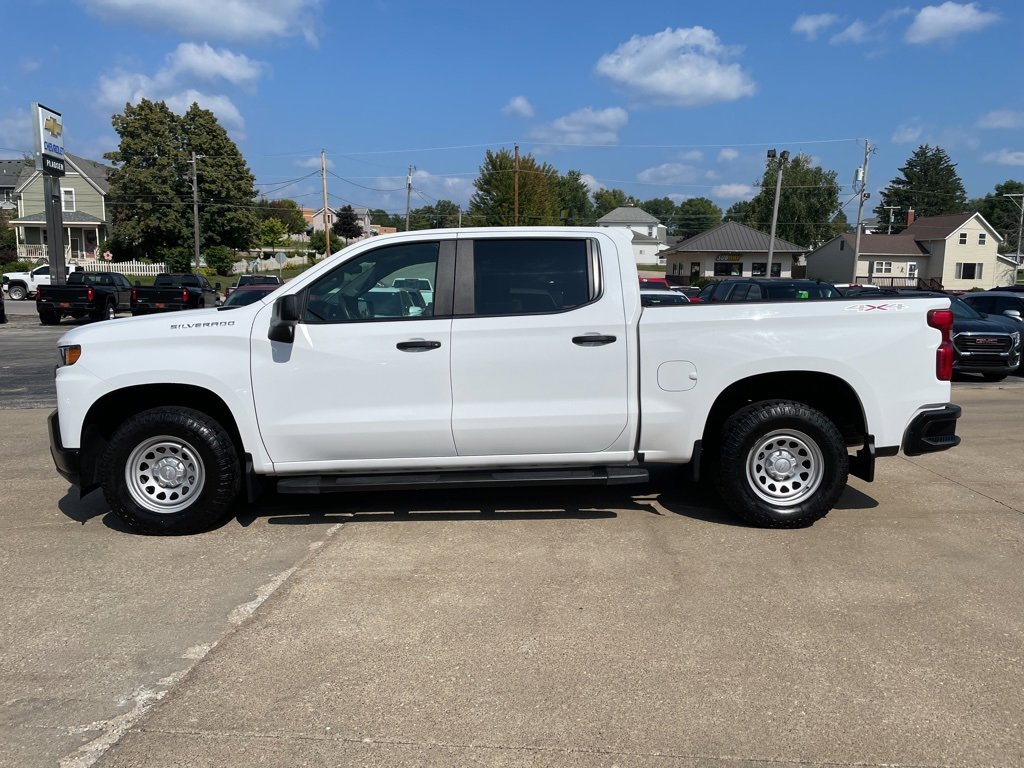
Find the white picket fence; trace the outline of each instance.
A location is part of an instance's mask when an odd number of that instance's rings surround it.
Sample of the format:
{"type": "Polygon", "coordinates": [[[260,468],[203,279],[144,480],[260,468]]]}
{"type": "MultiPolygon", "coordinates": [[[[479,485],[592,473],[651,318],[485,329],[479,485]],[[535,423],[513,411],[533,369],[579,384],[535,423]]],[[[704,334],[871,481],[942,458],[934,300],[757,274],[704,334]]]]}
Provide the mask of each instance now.
{"type": "Polygon", "coordinates": [[[128,276],[154,276],[160,273],[169,271],[165,263],[151,263],[136,261],[123,261],[119,262],[100,260],[77,260],[77,264],[87,271],[106,272],[118,272],[128,276]]]}

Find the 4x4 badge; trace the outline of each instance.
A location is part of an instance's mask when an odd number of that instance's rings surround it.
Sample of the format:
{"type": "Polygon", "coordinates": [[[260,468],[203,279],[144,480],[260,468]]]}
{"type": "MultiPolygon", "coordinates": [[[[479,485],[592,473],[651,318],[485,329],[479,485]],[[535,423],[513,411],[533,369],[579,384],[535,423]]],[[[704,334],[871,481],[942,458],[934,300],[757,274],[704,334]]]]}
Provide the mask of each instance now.
{"type": "Polygon", "coordinates": [[[875,311],[885,311],[897,312],[905,310],[908,306],[903,303],[883,303],[881,304],[856,304],[845,307],[846,311],[864,312],[875,311]]]}

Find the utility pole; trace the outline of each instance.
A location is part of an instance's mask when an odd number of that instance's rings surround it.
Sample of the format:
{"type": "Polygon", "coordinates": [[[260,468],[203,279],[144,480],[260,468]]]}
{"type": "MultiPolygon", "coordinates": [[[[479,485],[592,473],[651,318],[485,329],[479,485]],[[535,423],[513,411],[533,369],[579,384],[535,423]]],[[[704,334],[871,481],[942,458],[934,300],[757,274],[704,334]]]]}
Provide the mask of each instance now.
{"type": "Polygon", "coordinates": [[[887,230],[887,234],[891,234],[891,231],[894,220],[894,211],[899,210],[899,206],[884,206],[885,209],[889,211],[889,222],[887,230]]]}
{"type": "Polygon", "coordinates": [[[514,146],[514,226],[518,226],[519,222],[519,148],[517,142],[514,146]]]}
{"type": "MultiPolygon", "coordinates": [[[[1010,198],[1016,204],[1020,210],[1020,217],[1018,229],[1018,234],[1016,252],[1016,260],[1017,268],[1020,268],[1022,259],[1021,244],[1022,231],[1024,231],[1024,193],[1004,193],[1002,196],[1010,198]],[[1020,202],[1013,198],[1021,198],[1020,202]]],[[[1016,284],[1016,275],[1014,275],[1014,281],[1016,284]]]]}
{"type": "Polygon", "coordinates": [[[405,225],[405,231],[409,232],[410,226],[410,207],[412,183],[412,178],[413,174],[416,169],[414,165],[410,165],[409,168],[407,178],[406,218],[405,225]]]}
{"type": "Polygon", "coordinates": [[[191,154],[192,178],[194,233],[194,254],[195,270],[197,274],[200,270],[200,237],[199,214],[199,203],[197,177],[197,154],[193,151],[191,154]]]}
{"type": "Polygon", "coordinates": [[[321,155],[322,193],[323,201],[323,224],[325,236],[325,258],[331,255],[329,214],[328,203],[326,165],[326,159],[325,150],[322,148],[321,155]]]}
{"type": "MultiPolygon", "coordinates": [[[[767,255],[766,277],[770,279],[774,249],[778,212],[781,193],[781,185],[784,165],[788,159],[789,155],[789,151],[783,150],[778,157],[778,163],[775,196],[774,200],[770,231],[770,237],[767,255]]],[[[773,159],[776,157],[774,148],[768,151],[768,158],[773,159]]]]}
{"type": "Polygon", "coordinates": [[[856,171],[860,182],[860,187],[858,191],[858,203],[857,226],[855,241],[853,272],[851,282],[856,283],[859,263],[861,237],[862,231],[864,202],[870,196],[866,190],[868,179],[868,170],[870,155],[873,150],[868,139],[865,139],[864,159],[863,166],[856,171]]]}

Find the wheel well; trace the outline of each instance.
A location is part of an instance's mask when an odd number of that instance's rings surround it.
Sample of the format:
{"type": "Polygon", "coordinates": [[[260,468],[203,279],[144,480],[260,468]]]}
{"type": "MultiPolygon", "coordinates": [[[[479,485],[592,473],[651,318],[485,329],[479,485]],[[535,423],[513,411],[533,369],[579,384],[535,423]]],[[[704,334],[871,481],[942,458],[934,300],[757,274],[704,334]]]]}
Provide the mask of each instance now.
{"type": "Polygon", "coordinates": [[[81,469],[81,486],[84,491],[100,484],[99,464],[109,441],[118,427],[129,418],[152,407],[177,406],[192,408],[216,419],[230,435],[240,453],[242,449],[241,437],[233,415],[224,401],[211,391],[196,386],[179,384],[155,384],[130,387],[108,393],[94,403],[86,415],[82,430],[81,454],[83,462],[81,469]]]}
{"type": "Polygon", "coordinates": [[[866,422],[860,401],[853,389],[846,381],[828,374],[795,371],[754,376],[734,383],[719,395],[710,412],[703,436],[705,447],[717,442],[720,430],[725,421],[739,409],[752,402],[781,399],[801,402],[821,412],[836,425],[848,445],[859,445],[864,442],[866,434],[866,422]]]}

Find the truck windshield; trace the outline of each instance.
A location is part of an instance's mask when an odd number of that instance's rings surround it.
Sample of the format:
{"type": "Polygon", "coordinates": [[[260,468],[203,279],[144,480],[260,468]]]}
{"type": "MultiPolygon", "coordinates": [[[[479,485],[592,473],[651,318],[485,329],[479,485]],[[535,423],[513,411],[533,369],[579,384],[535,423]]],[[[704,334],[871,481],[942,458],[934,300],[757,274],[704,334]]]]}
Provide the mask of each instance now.
{"type": "Polygon", "coordinates": [[[199,280],[195,275],[184,275],[163,274],[155,276],[154,287],[196,287],[200,285],[199,280]]]}

